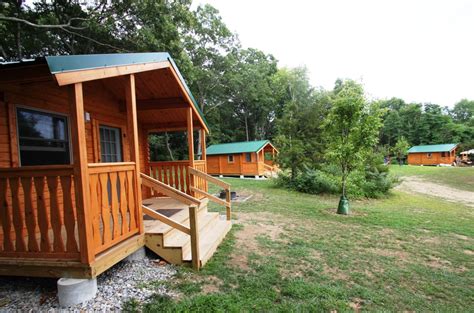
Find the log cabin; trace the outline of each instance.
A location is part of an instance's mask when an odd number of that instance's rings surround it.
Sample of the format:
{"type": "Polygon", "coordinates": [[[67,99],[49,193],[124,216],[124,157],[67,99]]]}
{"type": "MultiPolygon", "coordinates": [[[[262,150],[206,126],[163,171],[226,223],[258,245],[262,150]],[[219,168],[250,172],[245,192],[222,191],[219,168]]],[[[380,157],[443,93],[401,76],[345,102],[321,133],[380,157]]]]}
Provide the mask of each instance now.
{"type": "Polygon", "coordinates": [[[209,129],[204,117],[172,58],[166,53],[130,53],[121,54],[52,56],[34,60],[0,65],[0,275],[52,277],[93,278],[142,247],[146,246],[168,262],[193,266],[198,270],[208,260],[231,227],[230,185],[207,174],[205,154],[200,161],[196,157],[194,139],[196,133],[201,136],[203,148],[209,129]],[[165,131],[181,131],[187,134],[188,159],[170,162],[149,162],[148,134],[165,131]],[[207,201],[214,201],[225,206],[226,219],[207,211],[207,201]],[[227,197],[224,201],[207,193],[210,182],[226,190],[227,197]]]}
{"type": "Polygon", "coordinates": [[[254,176],[257,178],[261,176],[272,176],[279,170],[274,162],[278,151],[269,140],[262,140],[258,141],[235,142],[231,143],[217,144],[209,146],[205,152],[206,153],[208,174],[225,176],[238,176],[242,177],[249,176],[254,176]]]}
{"type": "Polygon", "coordinates": [[[408,151],[408,156],[407,161],[409,165],[435,165],[448,164],[450,165],[454,163],[456,159],[456,151],[458,144],[439,144],[437,145],[425,145],[415,146],[411,147],[408,151]]]}

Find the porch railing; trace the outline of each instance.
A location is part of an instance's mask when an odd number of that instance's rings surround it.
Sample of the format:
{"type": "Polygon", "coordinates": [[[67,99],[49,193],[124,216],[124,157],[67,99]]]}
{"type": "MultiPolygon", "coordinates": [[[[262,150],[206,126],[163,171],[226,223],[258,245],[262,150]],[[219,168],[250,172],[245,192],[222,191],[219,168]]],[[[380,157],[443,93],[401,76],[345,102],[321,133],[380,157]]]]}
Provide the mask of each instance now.
{"type": "Polygon", "coordinates": [[[141,216],[138,216],[139,207],[136,201],[137,197],[134,181],[135,169],[135,162],[126,162],[124,163],[111,163],[89,164],[89,174],[91,210],[93,228],[93,243],[95,254],[98,254],[120,242],[138,233],[141,216]]]}
{"type": "Polygon", "coordinates": [[[77,214],[83,214],[75,208],[75,198],[73,172],[72,166],[42,166],[0,169],[0,257],[36,258],[59,259],[80,260],[80,248],[78,236],[80,229],[77,224],[77,214]]]}
{"type": "Polygon", "coordinates": [[[206,182],[200,186],[206,186],[206,190],[198,188],[200,185],[196,185],[196,187],[192,186],[191,188],[196,194],[204,196],[208,198],[209,200],[222,205],[226,207],[226,219],[230,221],[231,219],[231,194],[230,185],[221,180],[211,176],[204,172],[194,168],[189,168],[189,171],[192,177],[193,176],[195,180],[200,180],[206,182]],[[208,183],[212,183],[224,189],[226,195],[226,199],[224,200],[209,193],[207,189],[208,183]]]}
{"type": "MultiPolygon", "coordinates": [[[[202,190],[207,191],[208,189],[207,181],[196,176],[192,185],[189,170],[190,161],[186,160],[180,161],[171,161],[149,162],[149,176],[167,185],[186,193],[190,195],[192,194],[191,185],[202,190]]],[[[206,172],[206,161],[200,160],[194,160],[194,168],[202,172],[206,172]]],[[[154,191],[152,195],[160,195],[158,192],[154,191]]]]}
{"type": "Polygon", "coordinates": [[[186,193],[190,194],[189,174],[188,172],[189,160],[184,160],[182,161],[151,162],[149,164],[149,168],[150,176],[159,181],[174,188],[186,193]]]}

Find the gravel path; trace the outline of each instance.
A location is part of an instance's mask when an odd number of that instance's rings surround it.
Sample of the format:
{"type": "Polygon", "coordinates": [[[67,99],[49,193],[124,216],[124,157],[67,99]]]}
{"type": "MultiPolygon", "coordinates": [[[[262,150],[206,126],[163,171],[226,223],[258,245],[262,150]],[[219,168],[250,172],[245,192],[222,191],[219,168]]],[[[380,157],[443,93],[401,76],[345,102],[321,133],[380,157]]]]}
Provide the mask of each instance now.
{"type": "Polygon", "coordinates": [[[435,197],[441,198],[448,201],[453,202],[460,203],[464,204],[468,206],[474,207],[474,192],[460,190],[447,186],[434,183],[416,176],[409,176],[403,178],[402,183],[395,188],[410,193],[419,193],[435,197]]]}
{"type": "MultiPolygon", "coordinates": [[[[162,286],[158,287],[146,283],[169,280],[176,272],[173,266],[159,263],[159,261],[148,258],[139,261],[121,262],[116,265],[98,277],[98,291],[95,298],[83,304],[63,309],[70,311],[96,311],[107,312],[120,310],[124,302],[133,298],[142,302],[154,294],[173,295],[162,286]]],[[[56,295],[57,291],[56,285],[57,279],[10,277],[0,277],[0,312],[25,311],[56,311],[60,309],[56,295]]]]}

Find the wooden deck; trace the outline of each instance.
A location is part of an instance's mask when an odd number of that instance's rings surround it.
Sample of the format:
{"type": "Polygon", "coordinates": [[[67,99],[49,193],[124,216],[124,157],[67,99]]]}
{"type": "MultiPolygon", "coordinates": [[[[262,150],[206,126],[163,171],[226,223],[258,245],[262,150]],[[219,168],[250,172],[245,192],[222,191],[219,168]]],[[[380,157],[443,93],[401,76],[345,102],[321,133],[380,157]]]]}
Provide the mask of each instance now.
{"type": "MultiPolygon", "coordinates": [[[[154,252],[169,263],[181,265],[191,265],[191,240],[190,236],[162,222],[152,219],[145,218],[145,246],[154,252]]],[[[203,198],[201,206],[198,209],[198,225],[200,258],[199,263],[201,267],[210,259],[225,236],[231,228],[231,221],[226,220],[225,216],[220,217],[219,213],[212,212],[208,212],[207,207],[208,200],[203,198]]],[[[171,198],[151,198],[143,201],[144,205],[155,210],[160,213],[189,228],[189,213],[188,206],[181,203],[171,198]]]]}
{"type": "MultiPolygon", "coordinates": [[[[169,263],[181,265],[191,265],[191,241],[190,236],[181,232],[177,229],[157,220],[148,218],[145,214],[144,218],[145,234],[134,236],[97,255],[96,259],[92,264],[88,265],[72,260],[50,259],[39,259],[23,260],[16,258],[0,258],[0,275],[18,276],[61,277],[88,278],[96,277],[144,245],[169,263]]],[[[198,219],[200,258],[199,263],[201,267],[210,259],[225,236],[231,228],[231,222],[214,212],[208,212],[207,207],[208,199],[203,199],[201,205],[198,209],[198,219]]],[[[189,227],[189,211],[187,205],[171,198],[151,198],[143,201],[143,204],[181,224],[189,227]]]]}

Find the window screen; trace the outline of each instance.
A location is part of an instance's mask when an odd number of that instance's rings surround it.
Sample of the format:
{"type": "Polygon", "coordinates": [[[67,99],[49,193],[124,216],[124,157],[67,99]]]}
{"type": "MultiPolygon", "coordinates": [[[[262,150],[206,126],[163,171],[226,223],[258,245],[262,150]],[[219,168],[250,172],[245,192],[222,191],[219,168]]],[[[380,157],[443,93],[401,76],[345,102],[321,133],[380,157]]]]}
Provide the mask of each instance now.
{"type": "Polygon", "coordinates": [[[19,143],[19,147],[20,161],[22,166],[40,165],[58,165],[70,163],[70,154],[67,118],[61,115],[28,109],[22,108],[17,108],[17,119],[19,143]]]}
{"type": "Polygon", "coordinates": [[[101,161],[106,163],[111,162],[122,162],[121,136],[121,132],[120,128],[110,127],[101,125],[99,128],[100,135],[101,157],[101,161]]]}

